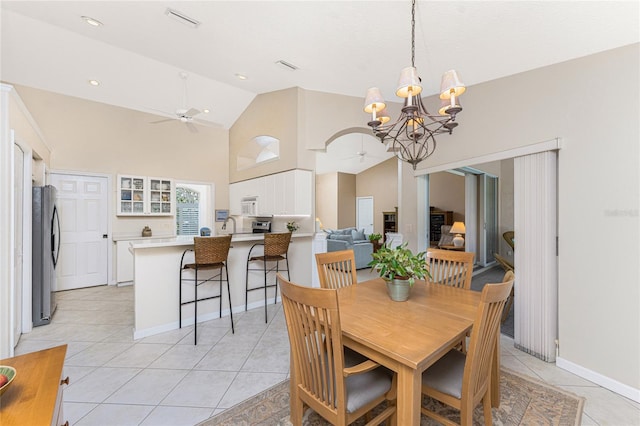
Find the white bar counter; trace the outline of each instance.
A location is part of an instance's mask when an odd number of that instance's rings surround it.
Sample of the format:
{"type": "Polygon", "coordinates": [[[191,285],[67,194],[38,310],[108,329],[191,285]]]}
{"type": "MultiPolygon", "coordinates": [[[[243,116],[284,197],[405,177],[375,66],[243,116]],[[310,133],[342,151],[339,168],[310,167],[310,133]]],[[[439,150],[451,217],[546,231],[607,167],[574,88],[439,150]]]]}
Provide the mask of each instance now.
{"type": "MultiPolygon", "coordinates": [[[[135,308],[134,340],[179,328],[179,275],[181,258],[185,249],[193,249],[193,237],[173,237],[131,241],[130,248],[134,258],[134,303],[135,308]]],[[[264,234],[234,234],[228,257],[228,266],[233,313],[242,312],[245,308],[245,284],[247,257],[250,249],[253,245],[264,240],[264,234]]],[[[291,280],[302,285],[311,285],[313,265],[312,246],[312,233],[296,233],[292,237],[288,252],[291,280]]],[[[219,299],[213,299],[198,303],[198,322],[219,318],[219,299]]],[[[249,293],[249,309],[264,306],[264,291],[254,291],[249,293]]],[[[198,286],[199,297],[218,294],[218,282],[198,286]]],[[[182,306],[182,326],[193,324],[193,304],[182,306]]],[[[223,281],[222,298],[222,316],[229,316],[229,305],[225,283],[223,281]]],[[[193,300],[193,282],[183,283],[183,301],[193,300]]],[[[250,287],[262,285],[264,278],[262,273],[252,272],[249,276],[250,287]]],[[[268,303],[273,303],[274,289],[268,289],[268,303]]],[[[187,252],[189,261],[193,261],[193,252],[187,252]]],[[[259,249],[254,249],[253,254],[263,252],[259,249]]],[[[184,276],[190,278],[188,270],[184,276]]],[[[280,293],[278,286],[278,298],[280,293]]]]}

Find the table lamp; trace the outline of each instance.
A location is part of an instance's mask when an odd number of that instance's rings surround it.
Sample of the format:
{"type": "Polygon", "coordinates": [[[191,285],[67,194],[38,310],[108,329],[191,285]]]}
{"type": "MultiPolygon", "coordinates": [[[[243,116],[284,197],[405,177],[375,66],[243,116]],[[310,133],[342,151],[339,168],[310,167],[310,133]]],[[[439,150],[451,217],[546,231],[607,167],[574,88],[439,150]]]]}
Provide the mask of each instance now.
{"type": "Polygon", "coordinates": [[[450,230],[450,234],[455,234],[455,237],[453,239],[453,245],[456,247],[462,247],[464,244],[464,239],[461,234],[465,234],[466,232],[465,226],[463,222],[454,222],[450,230]]]}

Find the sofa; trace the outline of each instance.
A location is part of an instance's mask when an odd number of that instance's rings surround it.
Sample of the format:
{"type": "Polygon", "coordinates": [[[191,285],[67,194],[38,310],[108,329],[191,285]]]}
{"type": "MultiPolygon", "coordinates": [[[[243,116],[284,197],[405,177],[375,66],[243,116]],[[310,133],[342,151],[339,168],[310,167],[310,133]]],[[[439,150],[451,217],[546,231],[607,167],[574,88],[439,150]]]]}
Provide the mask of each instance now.
{"type": "Polygon", "coordinates": [[[356,269],[366,268],[372,259],[373,245],[368,239],[363,230],[358,230],[354,227],[334,230],[324,229],[327,236],[327,252],[346,250],[350,249],[354,251],[354,255],[356,264],[356,269]]]}

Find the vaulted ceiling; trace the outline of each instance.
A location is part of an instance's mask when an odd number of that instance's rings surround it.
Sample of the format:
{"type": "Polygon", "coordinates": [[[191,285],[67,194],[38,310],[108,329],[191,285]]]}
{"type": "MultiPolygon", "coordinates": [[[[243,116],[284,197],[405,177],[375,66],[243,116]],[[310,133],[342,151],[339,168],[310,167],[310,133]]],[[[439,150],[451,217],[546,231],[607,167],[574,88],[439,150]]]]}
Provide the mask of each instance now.
{"type": "MultiPolygon", "coordinates": [[[[379,86],[387,100],[396,101],[394,94],[399,71],[410,64],[410,1],[1,1],[1,51],[0,78],[5,81],[173,118],[177,109],[187,107],[211,111],[197,116],[201,123],[229,128],[257,94],[298,86],[309,90],[363,97],[368,87],[379,86]],[[200,22],[195,29],[167,15],[168,7],[200,22]],[[81,16],[93,17],[104,25],[96,27],[87,24],[81,16]],[[294,72],[275,63],[281,59],[298,67],[294,72]],[[186,103],[180,72],[188,73],[186,103]],[[100,82],[99,87],[87,84],[92,78],[100,82]]],[[[417,2],[415,60],[427,95],[437,93],[442,72],[456,68],[468,86],[640,41],[639,32],[639,7],[636,1],[421,1],[417,2]]],[[[368,119],[363,112],[363,126],[368,119]]]]}

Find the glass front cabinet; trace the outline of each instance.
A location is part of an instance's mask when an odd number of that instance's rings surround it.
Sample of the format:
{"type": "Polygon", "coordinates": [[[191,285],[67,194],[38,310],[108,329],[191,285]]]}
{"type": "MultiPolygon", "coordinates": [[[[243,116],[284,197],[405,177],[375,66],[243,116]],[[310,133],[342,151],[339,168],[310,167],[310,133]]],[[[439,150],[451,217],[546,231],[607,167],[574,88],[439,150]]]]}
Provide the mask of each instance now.
{"type": "Polygon", "coordinates": [[[117,192],[117,215],[122,216],[152,215],[157,216],[170,216],[175,214],[175,203],[173,194],[174,186],[172,179],[125,175],[118,175],[117,192]]]}

